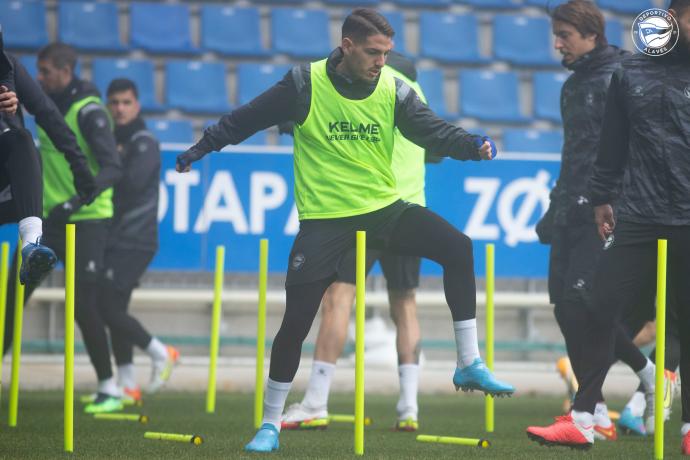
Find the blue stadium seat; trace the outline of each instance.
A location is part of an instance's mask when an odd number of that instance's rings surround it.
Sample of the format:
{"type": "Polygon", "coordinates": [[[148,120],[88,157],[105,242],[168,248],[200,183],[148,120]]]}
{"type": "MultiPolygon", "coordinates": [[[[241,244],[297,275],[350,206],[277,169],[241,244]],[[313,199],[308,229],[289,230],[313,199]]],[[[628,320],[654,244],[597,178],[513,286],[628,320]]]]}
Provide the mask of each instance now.
{"type": "Polygon", "coordinates": [[[561,130],[547,130],[517,129],[513,128],[503,130],[503,150],[510,152],[550,153],[561,153],[563,142],[563,134],[561,130]]]}
{"type": "Polygon", "coordinates": [[[37,140],[38,138],[37,126],[34,117],[26,112],[27,111],[23,111],[24,124],[25,128],[31,132],[33,139],[37,140]]]}
{"type": "MultiPolygon", "coordinates": [[[[18,57],[18,59],[20,62],[26,69],[33,79],[37,79],[37,55],[23,55],[18,57]]],[[[81,72],[81,61],[78,59],[75,70],[75,75],[80,76],[81,72]]]]}
{"type": "Polygon", "coordinates": [[[193,53],[197,51],[192,44],[190,25],[190,15],[189,6],[185,4],[141,3],[133,2],[130,7],[130,27],[131,47],[140,48],[150,52],[159,53],[193,53]]]}
{"type": "Polygon", "coordinates": [[[567,2],[569,0],[524,0],[526,6],[534,6],[546,9],[551,10],[559,5],[567,2]]]}
{"type": "MultiPolygon", "coordinates": [[[[262,130],[249,137],[249,138],[243,141],[240,145],[245,145],[262,146],[269,145],[267,133],[267,130],[262,130]]],[[[204,124],[204,130],[210,126],[217,123],[219,119],[213,119],[207,120],[204,124]]]]}
{"type": "Polygon", "coordinates": [[[283,77],[292,67],[288,65],[278,65],[251,63],[246,63],[237,65],[237,101],[239,105],[243,105],[247,103],[282,79],[283,77]]]}
{"type": "Polygon", "coordinates": [[[378,4],[382,0],[323,0],[327,4],[338,4],[342,5],[363,6],[373,6],[378,4]]]}
{"type": "Polygon", "coordinates": [[[621,22],[616,19],[610,18],[605,21],[605,33],[609,44],[619,47],[623,47],[623,26],[621,22]]]}
{"type": "Polygon", "coordinates": [[[452,119],[457,118],[457,114],[450,113],[447,109],[444,93],[444,79],[442,69],[436,67],[428,69],[418,69],[417,81],[423,90],[429,106],[436,114],[445,119],[452,119]]]}
{"type": "Polygon", "coordinates": [[[452,3],[451,0],[394,0],[394,3],[406,7],[422,7],[439,8],[443,8],[448,6],[452,3]]]}
{"type": "Polygon", "coordinates": [[[395,51],[404,54],[409,54],[406,47],[405,19],[402,11],[392,10],[379,11],[388,21],[395,31],[394,42],[395,46],[394,47],[395,51]]]}
{"type": "Polygon", "coordinates": [[[545,17],[536,17],[523,15],[499,14],[494,17],[493,26],[493,40],[494,58],[504,60],[514,64],[535,66],[550,65],[558,65],[559,61],[551,53],[551,27],[549,19],[545,17]]]}
{"type": "Polygon", "coordinates": [[[243,56],[263,56],[268,55],[268,51],[264,49],[261,42],[260,17],[258,8],[239,8],[217,5],[203,5],[201,11],[201,43],[203,48],[226,55],[243,56]]]}
{"type": "Polygon", "coordinates": [[[147,128],[153,133],[160,143],[173,143],[190,144],[194,142],[194,134],[191,121],[185,120],[151,119],[146,119],[147,128]]]}
{"type": "Polygon", "coordinates": [[[225,78],[226,74],[225,64],[217,62],[179,61],[166,62],[166,101],[170,107],[197,113],[223,113],[230,110],[225,78]]]}
{"type": "Polygon", "coordinates": [[[282,8],[276,8],[271,11],[272,23],[272,42],[273,50],[277,53],[284,53],[297,58],[326,58],[331,51],[328,13],[323,10],[282,8]]]}
{"type": "Polygon", "coordinates": [[[478,42],[478,27],[476,15],[470,14],[456,14],[433,12],[421,12],[419,21],[420,33],[420,55],[424,57],[441,60],[447,62],[478,62],[482,61],[479,51],[478,42]]]}
{"type": "Polygon", "coordinates": [[[45,4],[43,0],[0,0],[0,24],[2,24],[4,44],[8,49],[37,49],[47,44],[49,40],[48,39],[45,4]]]}
{"type": "Polygon", "coordinates": [[[154,68],[153,62],[149,60],[95,58],[92,62],[92,80],[104,96],[108,86],[113,79],[118,78],[127,78],[133,81],[137,87],[141,106],[144,111],[159,111],[165,109],[156,99],[154,68]]]}
{"type": "Polygon", "coordinates": [[[58,2],[58,33],[59,41],[66,43],[83,50],[96,51],[121,51],[125,49],[120,40],[118,12],[116,2],[85,2],[75,1],[73,2],[58,2]]]}
{"type": "Polygon", "coordinates": [[[462,3],[474,6],[479,8],[496,9],[512,9],[519,8],[523,5],[521,0],[455,0],[462,3]]]}
{"type": "Polygon", "coordinates": [[[529,121],[521,113],[519,99],[519,86],[518,77],[515,72],[496,72],[481,70],[464,70],[459,72],[459,76],[461,87],[460,107],[462,116],[473,117],[483,120],[490,121],[519,123],[529,121]]]}
{"type": "Polygon", "coordinates": [[[653,8],[656,6],[653,0],[627,0],[623,1],[617,0],[598,0],[597,2],[602,9],[606,9],[620,13],[631,14],[636,15],[647,9],[653,8]]]}
{"type": "Polygon", "coordinates": [[[534,112],[535,118],[539,118],[561,123],[560,102],[560,95],[562,86],[569,74],[562,72],[535,72],[533,77],[534,87],[534,112]]]}

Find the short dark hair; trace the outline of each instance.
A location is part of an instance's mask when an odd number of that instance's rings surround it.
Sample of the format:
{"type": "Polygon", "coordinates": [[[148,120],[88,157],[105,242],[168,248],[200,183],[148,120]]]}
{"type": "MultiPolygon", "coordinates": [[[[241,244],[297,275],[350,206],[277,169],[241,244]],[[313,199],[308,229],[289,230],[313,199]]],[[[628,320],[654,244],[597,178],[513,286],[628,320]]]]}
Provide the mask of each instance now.
{"type": "Polygon", "coordinates": [[[106,92],[106,97],[109,97],[113,94],[128,91],[132,91],[137,100],[139,96],[137,86],[132,80],[125,78],[116,78],[110,82],[106,92]]]}
{"type": "Polygon", "coordinates": [[[675,10],[678,14],[681,14],[686,8],[690,7],[690,0],[671,0],[668,9],[671,9],[675,10]]]}
{"type": "Polygon", "coordinates": [[[360,42],[373,35],[382,34],[390,38],[394,37],[395,31],[385,17],[373,9],[367,8],[355,8],[346,18],[342,27],[342,38],[349,38],[354,41],[360,42]]]}
{"type": "Polygon", "coordinates": [[[605,33],[605,23],[603,15],[599,9],[592,1],[586,0],[569,0],[568,2],[560,5],[553,9],[550,13],[552,21],[559,21],[567,23],[573,26],[583,37],[592,34],[598,35],[596,41],[597,46],[606,46],[608,43],[605,33]]]}
{"type": "Polygon", "coordinates": [[[49,60],[55,68],[62,69],[68,66],[73,72],[76,67],[78,56],[76,50],[69,45],[59,42],[55,42],[44,47],[39,51],[37,59],[40,61],[49,60]]]}

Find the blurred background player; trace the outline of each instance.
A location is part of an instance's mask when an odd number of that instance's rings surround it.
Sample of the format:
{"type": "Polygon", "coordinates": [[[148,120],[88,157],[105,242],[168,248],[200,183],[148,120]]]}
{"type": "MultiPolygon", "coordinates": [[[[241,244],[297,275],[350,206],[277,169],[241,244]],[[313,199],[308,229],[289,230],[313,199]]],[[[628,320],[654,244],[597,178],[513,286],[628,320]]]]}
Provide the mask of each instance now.
{"type": "MultiPolygon", "coordinates": [[[[672,0],[669,9],[679,26],[679,41],[673,50],[662,56],[634,55],[623,60],[620,68],[613,73],[607,98],[600,145],[589,183],[589,197],[594,209],[599,234],[605,245],[596,270],[592,292],[593,309],[586,327],[581,347],[583,358],[578,390],[570,416],[557,418],[555,423],[547,427],[528,427],[528,437],[542,444],[586,448],[594,443],[593,428],[595,408],[605,378],[616,351],[616,345],[611,333],[623,315],[636,314],[644,318],[652,307],[656,290],[657,238],[668,239],[669,251],[668,274],[669,310],[676,308],[678,329],[680,338],[681,380],[683,401],[682,450],[690,455],[690,386],[685,380],[690,377],[690,287],[687,282],[690,271],[690,167],[688,133],[687,75],[690,68],[690,0],[672,0]],[[613,202],[617,206],[614,217],[613,202]]],[[[648,395],[654,391],[654,366],[650,361],[641,376],[648,395]]],[[[653,395],[648,399],[647,412],[651,414],[654,410],[653,395]]]]}
{"type": "MultiPolygon", "coordinates": [[[[121,177],[120,163],[109,117],[95,86],[74,76],[77,57],[75,50],[68,45],[56,43],[42,48],[38,55],[38,80],[43,89],[56,105],[86,156],[90,170],[95,176],[97,197],[88,205],[75,190],[69,165],[43,129],[39,129],[40,151],[43,169],[43,200],[44,230],[43,241],[57,253],[59,259],[64,260],[65,223],[74,223],[76,227],[75,319],[80,328],[85,346],[98,378],[97,398],[85,407],[87,413],[116,411],[122,408],[120,393],[112,373],[107,334],[98,306],[99,296],[98,290],[110,220],[113,214],[112,187],[121,177]]],[[[8,305],[13,305],[14,291],[13,283],[9,282],[8,305]]],[[[38,285],[29,283],[25,292],[27,300],[38,285]]]]}
{"type": "Polygon", "coordinates": [[[158,249],[158,223],[157,218],[161,161],[158,141],[147,129],[141,114],[137,88],[130,79],[115,79],[109,85],[107,91],[107,106],[115,125],[115,137],[122,164],[122,177],[113,188],[114,213],[108,236],[99,291],[100,295],[98,303],[104,320],[110,331],[111,344],[117,367],[117,379],[125,398],[140,400],[141,393],[135,379],[133,360],[133,344],[146,352],[152,359],[152,376],[146,391],[154,393],[168,380],[179,355],[178,351],[173,347],[165,345],[150,335],[138,321],[127,313],[131,295],[158,249]]]}
{"type": "Polygon", "coordinates": [[[497,151],[492,140],[472,135],[436,116],[406,83],[394,77],[384,66],[393,44],[394,31],[386,19],[374,10],[359,8],[347,16],[342,27],[342,44],[326,59],[293,69],[278,83],[246,105],[240,107],[206,130],[202,140],[177,157],[177,171],[188,172],[194,161],[229,144],[237,144],[260,129],[287,121],[295,121],[295,192],[300,222],[300,230],[293,244],[288,265],[285,315],[272,347],[269,376],[264,401],[263,424],[251,442],[244,447],[246,451],[267,452],[278,450],[282,411],[299,364],[302,345],[320,305],[324,293],[336,277],[337,265],[344,254],[354,247],[356,230],[368,231],[366,244],[406,255],[428,257],[443,266],[445,293],[452,316],[457,348],[457,366],[453,379],[456,389],[477,390],[496,396],[513,394],[514,386],[497,380],[479,357],[476,324],[476,292],[471,239],[425,208],[400,200],[390,162],[393,149],[393,133],[396,125],[404,136],[427,150],[462,160],[491,160],[497,151]]]}
{"type": "MultiPolygon", "coordinates": [[[[311,374],[306,392],[302,401],[289,407],[282,420],[282,429],[323,428],[328,425],[328,398],[336,362],[345,345],[349,320],[356,293],[355,280],[355,250],[348,252],[339,265],[336,281],[327,290],[322,301],[320,326],[317,338],[311,374]]],[[[367,254],[367,273],[378,259],[381,265],[387,285],[391,317],[397,329],[396,344],[400,393],[396,408],[398,417],[394,428],[399,431],[416,431],[418,427],[418,407],[417,400],[421,346],[415,291],[419,284],[420,257],[402,256],[384,251],[369,250],[367,254]]],[[[424,182],[425,178],[424,150],[406,139],[396,130],[392,167],[395,174],[397,187],[403,200],[425,206],[424,182]]],[[[426,104],[426,100],[416,80],[417,73],[413,63],[401,54],[391,51],[385,64],[397,77],[409,85],[426,104]]]]}

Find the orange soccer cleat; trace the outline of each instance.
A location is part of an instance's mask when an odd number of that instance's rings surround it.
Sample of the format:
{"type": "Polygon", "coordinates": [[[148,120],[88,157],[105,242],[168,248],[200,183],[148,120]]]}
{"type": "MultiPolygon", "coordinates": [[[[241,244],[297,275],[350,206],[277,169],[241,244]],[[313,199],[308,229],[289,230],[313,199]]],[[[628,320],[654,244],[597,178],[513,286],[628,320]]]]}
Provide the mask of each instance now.
{"type": "Polygon", "coordinates": [[[527,436],[542,445],[553,446],[564,446],[576,449],[588,449],[592,446],[594,441],[593,426],[583,426],[575,422],[570,414],[563,416],[559,416],[555,418],[555,423],[546,427],[542,427],[532,426],[527,428],[527,436]]]}

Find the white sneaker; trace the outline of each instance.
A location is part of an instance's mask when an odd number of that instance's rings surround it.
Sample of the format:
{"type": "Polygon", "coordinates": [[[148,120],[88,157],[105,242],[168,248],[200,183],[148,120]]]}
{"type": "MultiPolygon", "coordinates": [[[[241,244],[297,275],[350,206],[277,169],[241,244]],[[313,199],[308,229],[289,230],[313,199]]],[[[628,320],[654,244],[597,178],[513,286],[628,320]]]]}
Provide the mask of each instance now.
{"type": "Polygon", "coordinates": [[[145,391],[150,394],[156,393],[159,390],[165,385],[170,378],[173,368],[178,364],[180,353],[176,348],[171,346],[167,346],[167,358],[164,360],[152,360],[152,370],[151,379],[145,391]]]}
{"type": "MultiPolygon", "coordinates": [[[[678,391],[678,379],[676,373],[666,370],[664,373],[664,398],[663,403],[664,417],[664,421],[669,421],[671,413],[673,401],[678,391]]],[[[655,396],[654,392],[645,394],[646,405],[645,414],[645,427],[648,434],[654,434],[655,430],[655,396]]]]}
{"type": "Polygon", "coordinates": [[[327,428],[329,421],[327,408],[315,409],[311,408],[300,403],[293,403],[283,415],[281,419],[281,428],[289,430],[304,429],[323,429],[327,428]]]}

